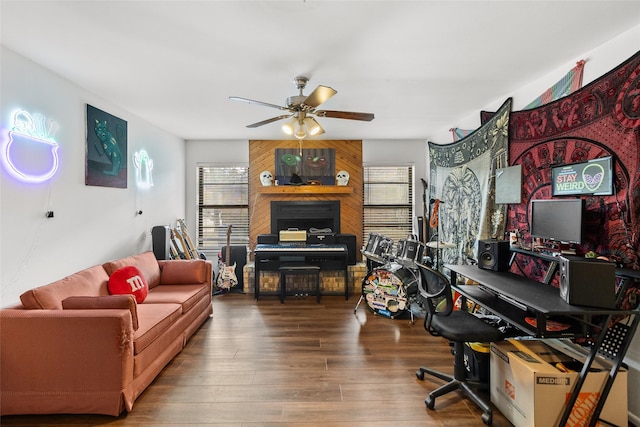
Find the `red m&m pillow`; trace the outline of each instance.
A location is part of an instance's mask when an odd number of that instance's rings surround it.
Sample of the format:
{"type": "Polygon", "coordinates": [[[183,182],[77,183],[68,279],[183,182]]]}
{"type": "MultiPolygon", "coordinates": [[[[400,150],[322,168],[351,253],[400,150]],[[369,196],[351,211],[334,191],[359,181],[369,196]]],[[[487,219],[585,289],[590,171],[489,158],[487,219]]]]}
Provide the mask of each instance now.
{"type": "Polygon", "coordinates": [[[109,293],[113,295],[122,294],[130,294],[134,295],[137,303],[142,303],[148,295],[149,288],[146,280],[138,268],[131,266],[126,266],[115,271],[110,277],[108,283],[108,287],[109,293]]]}

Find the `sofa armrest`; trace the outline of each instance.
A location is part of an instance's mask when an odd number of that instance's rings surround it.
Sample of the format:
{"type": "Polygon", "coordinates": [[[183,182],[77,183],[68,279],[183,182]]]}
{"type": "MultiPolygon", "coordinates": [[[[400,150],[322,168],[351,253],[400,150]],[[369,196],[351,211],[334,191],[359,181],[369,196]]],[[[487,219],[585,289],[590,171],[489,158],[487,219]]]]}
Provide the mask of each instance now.
{"type": "Polygon", "coordinates": [[[92,310],[99,309],[126,309],[130,311],[132,319],[132,324],[134,331],[138,330],[139,326],[137,311],[137,303],[134,295],[128,294],[124,294],[120,295],[98,296],[74,296],[66,298],[62,302],[63,309],[88,309],[92,310]]]}
{"type": "Polygon", "coordinates": [[[160,284],[168,285],[189,284],[207,284],[211,286],[213,280],[212,276],[213,270],[211,261],[200,259],[194,259],[190,260],[158,260],[161,271],[160,280],[160,284]]]}
{"type": "MultiPolygon", "coordinates": [[[[58,396],[62,399],[71,399],[80,393],[97,392],[122,392],[133,380],[133,331],[131,315],[129,309],[60,310],[25,310],[1,309],[0,317],[0,414],[11,413],[14,405],[18,405],[29,396],[58,396]]],[[[37,398],[31,405],[38,410],[37,398]]]]}

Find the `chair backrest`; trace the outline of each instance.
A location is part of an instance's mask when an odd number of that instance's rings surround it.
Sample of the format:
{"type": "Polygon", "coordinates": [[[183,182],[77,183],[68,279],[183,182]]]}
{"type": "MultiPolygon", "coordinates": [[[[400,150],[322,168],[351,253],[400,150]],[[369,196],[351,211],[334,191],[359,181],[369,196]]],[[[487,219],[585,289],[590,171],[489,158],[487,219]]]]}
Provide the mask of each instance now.
{"type": "Polygon", "coordinates": [[[446,276],[438,271],[424,265],[417,263],[421,274],[421,279],[418,284],[419,291],[425,302],[427,311],[424,323],[425,329],[434,335],[438,335],[431,326],[432,316],[448,316],[453,311],[453,298],[450,283],[446,276]]]}

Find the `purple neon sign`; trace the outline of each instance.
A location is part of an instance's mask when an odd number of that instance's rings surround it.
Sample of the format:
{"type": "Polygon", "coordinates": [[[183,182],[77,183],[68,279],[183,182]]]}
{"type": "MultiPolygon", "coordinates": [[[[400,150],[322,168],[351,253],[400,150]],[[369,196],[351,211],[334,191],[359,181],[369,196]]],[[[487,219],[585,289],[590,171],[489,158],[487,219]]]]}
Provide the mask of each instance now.
{"type": "Polygon", "coordinates": [[[2,150],[2,159],[6,170],[12,175],[18,179],[26,182],[37,183],[45,182],[55,175],[59,167],[58,150],[59,146],[53,136],[58,127],[55,121],[47,120],[45,116],[38,114],[33,115],[24,110],[19,110],[11,116],[11,128],[8,133],[8,140],[2,150]]]}

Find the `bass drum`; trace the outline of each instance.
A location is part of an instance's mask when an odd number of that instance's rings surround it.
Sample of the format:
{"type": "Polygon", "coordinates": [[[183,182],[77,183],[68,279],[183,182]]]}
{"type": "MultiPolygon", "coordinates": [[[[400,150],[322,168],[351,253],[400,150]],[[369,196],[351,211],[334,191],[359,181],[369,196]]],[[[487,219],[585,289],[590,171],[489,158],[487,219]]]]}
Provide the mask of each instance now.
{"type": "Polygon", "coordinates": [[[362,292],[367,305],[374,313],[382,315],[389,318],[395,318],[402,314],[409,309],[410,301],[417,293],[418,289],[418,280],[413,271],[397,263],[392,263],[385,266],[376,268],[367,273],[362,283],[362,292]]]}

